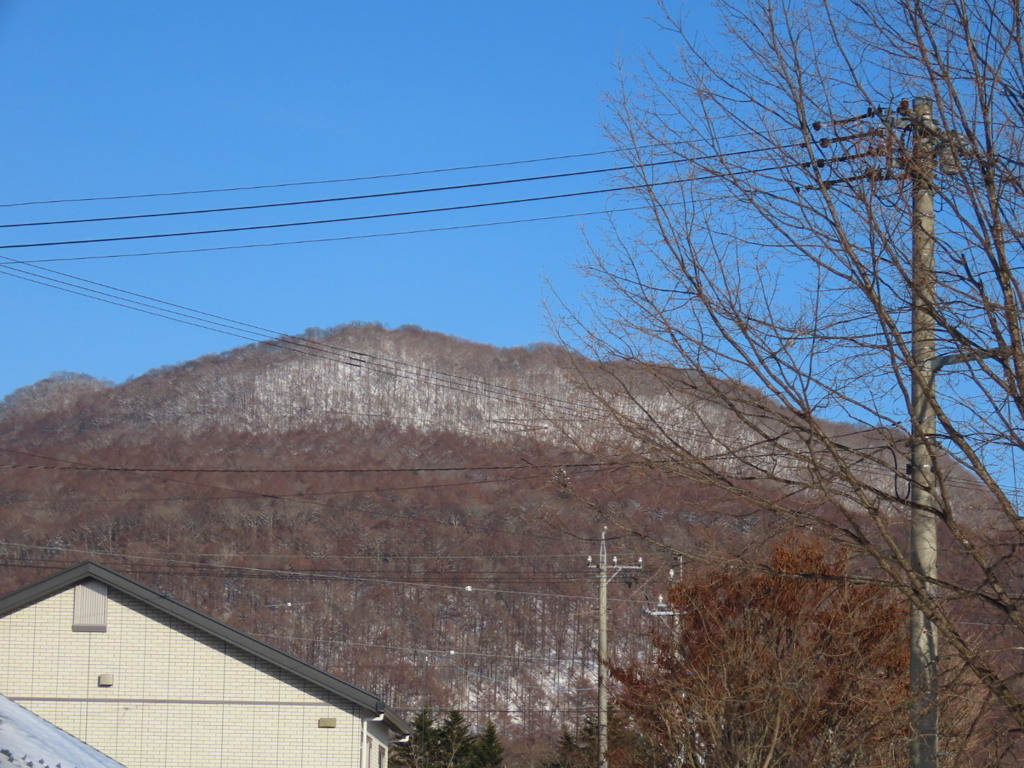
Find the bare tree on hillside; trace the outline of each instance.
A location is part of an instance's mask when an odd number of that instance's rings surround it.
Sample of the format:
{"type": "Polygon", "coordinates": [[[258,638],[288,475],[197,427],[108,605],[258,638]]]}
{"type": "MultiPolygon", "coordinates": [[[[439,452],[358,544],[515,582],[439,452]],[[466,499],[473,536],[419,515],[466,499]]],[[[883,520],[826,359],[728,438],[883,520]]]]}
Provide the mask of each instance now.
{"type": "Polygon", "coordinates": [[[723,0],[719,5],[723,44],[713,48],[664,7],[664,28],[679,43],[676,59],[650,62],[624,79],[612,130],[631,168],[625,175],[627,206],[640,212],[618,215],[584,268],[594,284],[591,303],[568,311],[563,328],[604,365],[580,372],[588,397],[612,417],[617,430],[597,442],[609,457],[721,485],[760,505],[826,531],[862,556],[910,601],[915,617],[914,732],[910,740],[917,765],[935,764],[936,635],[954,673],[985,690],[992,710],[1024,729],[1024,693],[1015,659],[1024,643],[1020,547],[1024,542],[1016,464],[1024,455],[1024,330],[1020,281],[1024,203],[1024,24],[1017,0],[723,0]]]}

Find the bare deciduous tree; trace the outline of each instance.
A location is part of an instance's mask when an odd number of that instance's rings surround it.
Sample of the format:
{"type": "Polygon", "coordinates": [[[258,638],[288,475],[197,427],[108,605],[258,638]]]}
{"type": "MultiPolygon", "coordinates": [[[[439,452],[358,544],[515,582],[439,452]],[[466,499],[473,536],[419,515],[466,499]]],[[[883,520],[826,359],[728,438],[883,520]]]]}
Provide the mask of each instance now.
{"type": "MultiPolygon", "coordinates": [[[[1024,457],[1024,328],[1017,271],[1022,258],[1024,71],[1022,7],[1013,0],[722,0],[717,43],[704,43],[664,7],[664,26],[679,44],[674,61],[650,61],[624,79],[612,130],[630,166],[623,182],[631,214],[617,214],[584,268],[594,282],[591,304],[569,310],[563,326],[575,343],[606,362],[595,371],[579,367],[585,389],[616,425],[587,446],[610,456],[730,488],[753,503],[830,533],[908,599],[918,618],[917,642],[940,646],[956,679],[973,681],[986,696],[990,715],[1014,722],[1001,743],[1009,750],[1024,724],[1024,693],[1016,660],[1024,643],[1020,546],[1024,542],[1015,462],[1024,457]],[[907,545],[911,521],[939,532],[907,545]]],[[[918,710],[933,708],[936,663],[927,659],[916,692],[918,710]]],[[[912,744],[934,726],[918,711],[912,744]]]]}

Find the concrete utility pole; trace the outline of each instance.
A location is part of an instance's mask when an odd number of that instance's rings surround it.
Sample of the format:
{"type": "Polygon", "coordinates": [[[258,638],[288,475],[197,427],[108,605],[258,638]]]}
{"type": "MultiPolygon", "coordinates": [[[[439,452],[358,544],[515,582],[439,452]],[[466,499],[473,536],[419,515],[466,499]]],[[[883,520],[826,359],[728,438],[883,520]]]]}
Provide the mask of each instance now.
{"type": "MultiPolygon", "coordinates": [[[[945,174],[959,174],[961,170],[955,148],[932,118],[932,100],[926,97],[917,97],[909,114],[912,131],[912,155],[909,170],[913,191],[912,244],[912,419],[910,476],[912,513],[911,530],[911,558],[915,573],[924,584],[926,601],[933,602],[937,595],[937,508],[934,492],[936,484],[936,438],[935,381],[937,373],[947,364],[1004,358],[1004,350],[979,348],[958,353],[937,355],[934,307],[937,297],[937,280],[934,255],[935,241],[934,177],[937,164],[945,174]]],[[[911,768],[937,768],[939,707],[938,640],[933,622],[919,606],[912,606],[910,628],[911,768]]]]}
{"type": "MultiPolygon", "coordinates": [[[[935,175],[937,166],[948,175],[962,172],[954,146],[932,117],[932,99],[918,96],[911,105],[904,100],[895,114],[869,108],[867,115],[837,122],[845,123],[874,115],[881,116],[894,129],[911,131],[911,157],[903,167],[912,184],[913,207],[912,216],[911,294],[912,298],[911,357],[911,425],[909,470],[911,513],[910,557],[915,578],[923,585],[924,595],[910,609],[910,705],[911,709],[910,768],[937,768],[938,744],[938,657],[937,636],[933,622],[921,607],[921,603],[933,603],[937,595],[937,524],[935,446],[936,429],[935,388],[936,373],[946,364],[1001,357],[1000,351],[980,349],[958,354],[936,355],[936,321],[937,278],[935,268],[935,175]]],[[[853,181],[866,175],[835,180],[829,184],[853,181]]],[[[817,131],[822,125],[816,122],[812,127],[817,131]]]]}
{"type": "MultiPolygon", "coordinates": [[[[912,156],[909,169],[913,198],[912,231],[912,410],[910,486],[911,514],[911,560],[915,573],[924,583],[928,600],[934,599],[937,576],[937,524],[934,491],[936,477],[934,441],[936,426],[935,406],[936,340],[934,309],[936,298],[934,181],[936,157],[936,131],[930,98],[914,98],[910,116],[912,123],[912,156]]],[[[910,621],[911,768],[937,768],[938,699],[938,659],[937,636],[932,621],[920,607],[912,605],[910,621]]]]}
{"type": "Polygon", "coordinates": [[[598,655],[598,686],[599,700],[598,723],[598,768],[608,768],[607,754],[608,750],[608,639],[608,582],[623,570],[638,570],[642,568],[642,558],[634,565],[619,565],[615,557],[609,569],[606,545],[606,526],[602,531],[598,563],[594,563],[592,557],[588,556],[588,567],[596,568],[599,584],[599,632],[598,655]]]}

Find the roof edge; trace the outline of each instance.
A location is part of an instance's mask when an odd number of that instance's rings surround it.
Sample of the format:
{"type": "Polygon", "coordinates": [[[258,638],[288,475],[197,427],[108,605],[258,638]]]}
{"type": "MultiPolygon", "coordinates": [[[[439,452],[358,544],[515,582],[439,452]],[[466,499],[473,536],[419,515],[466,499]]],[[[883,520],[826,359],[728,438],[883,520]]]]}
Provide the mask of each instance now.
{"type": "Polygon", "coordinates": [[[92,578],[129,595],[152,607],[216,637],[234,647],[249,653],[379,716],[395,731],[403,735],[411,733],[411,727],[377,696],[342,680],[293,656],[175,600],[169,596],[137,582],[93,560],[87,560],[0,598],[0,618],[62,591],[88,578],[92,578]]]}

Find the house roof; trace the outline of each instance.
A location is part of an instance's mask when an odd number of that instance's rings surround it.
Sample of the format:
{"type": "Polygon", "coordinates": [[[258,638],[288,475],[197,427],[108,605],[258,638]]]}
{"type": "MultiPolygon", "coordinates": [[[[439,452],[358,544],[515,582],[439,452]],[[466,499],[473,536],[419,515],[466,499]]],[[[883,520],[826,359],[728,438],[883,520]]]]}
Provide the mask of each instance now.
{"type": "Polygon", "coordinates": [[[291,655],[279,650],[202,613],[93,561],[86,561],[0,598],[0,618],[63,591],[87,579],[95,579],[142,602],[150,607],[182,621],[213,636],[219,640],[251,654],[316,686],[382,718],[391,729],[403,735],[411,733],[409,725],[373,694],[343,681],[291,655]]]}
{"type": "Polygon", "coordinates": [[[5,764],[5,768],[93,768],[124,768],[123,764],[114,760],[29,710],[0,695],[0,763],[5,764]]]}

